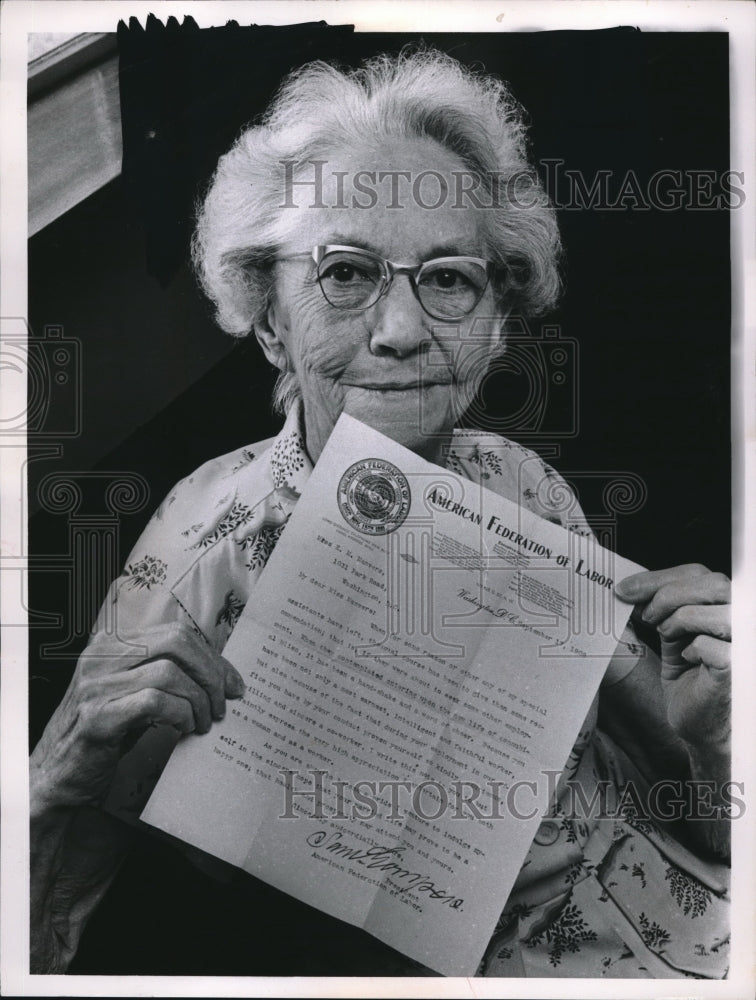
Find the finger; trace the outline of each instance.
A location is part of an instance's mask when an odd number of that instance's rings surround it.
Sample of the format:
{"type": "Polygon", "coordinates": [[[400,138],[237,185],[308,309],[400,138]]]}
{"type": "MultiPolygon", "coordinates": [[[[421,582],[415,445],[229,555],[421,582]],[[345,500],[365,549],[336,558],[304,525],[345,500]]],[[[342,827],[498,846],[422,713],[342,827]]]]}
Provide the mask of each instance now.
{"type": "Polygon", "coordinates": [[[159,690],[187,700],[193,715],[194,725],[198,732],[207,732],[212,722],[211,707],[207,692],[197,684],[173,661],[165,659],[150,661],[132,669],[102,678],[91,679],[82,686],[82,700],[94,704],[106,704],[145,689],[159,690]]]}
{"type": "Polygon", "coordinates": [[[163,631],[161,648],[152,655],[157,659],[172,659],[198,685],[205,691],[209,699],[213,718],[220,719],[225,713],[225,701],[224,684],[225,670],[216,662],[219,658],[207,642],[194,631],[182,622],[172,623],[163,631]]]}
{"type": "Polygon", "coordinates": [[[682,655],[683,650],[689,645],[688,639],[667,642],[662,637],[661,646],[662,680],[673,681],[692,668],[691,665],[682,655]]]}
{"type": "Polygon", "coordinates": [[[240,698],[244,695],[246,688],[245,682],[237,669],[226,658],[219,656],[218,658],[222,665],[224,670],[224,681],[226,697],[236,699],[240,698]]]}
{"type": "Polygon", "coordinates": [[[184,735],[195,730],[195,720],[191,705],[187,699],[153,688],[144,688],[104,703],[88,703],[81,708],[81,718],[82,734],[94,742],[120,742],[135,730],[159,723],[171,725],[184,735]]]}
{"type": "Polygon", "coordinates": [[[684,605],[671,614],[668,618],[659,624],[658,631],[665,640],[669,641],[692,635],[707,635],[727,641],[731,640],[731,605],[684,605]]]}
{"type": "Polygon", "coordinates": [[[171,623],[152,639],[153,643],[159,638],[159,647],[150,658],[172,660],[205,691],[209,699],[213,718],[218,719],[223,718],[225,714],[226,680],[228,673],[227,666],[228,662],[215,652],[209,644],[192,629],[183,623],[171,623]]]}
{"type": "Polygon", "coordinates": [[[678,581],[662,585],[656,592],[641,614],[641,619],[648,624],[657,625],[679,608],[686,605],[726,605],[730,603],[730,581],[725,575],[717,573],[709,573],[686,581],[678,581]]]}
{"type": "Polygon", "coordinates": [[[643,571],[624,578],[615,585],[615,592],[623,601],[635,603],[644,603],[650,600],[661,586],[680,580],[686,580],[706,574],[710,572],[706,567],[700,564],[686,564],[680,566],[654,571],[643,571]]]}
{"type": "MultiPolygon", "coordinates": [[[[149,662],[119,675],[120,689],[125,693],[145,689],[156,689],[184,699],[189,702],[193,713],[197,732],[204,733],[210,729],[213,718],[217,718],[209,699],[207,691],[197,683],[172,660],[162,659],[149,662]]],[[[225,702],[221,707],[221,718],[225,713],[225,702]]]]}
{"type": "Polygon", "coordinates": [[[662,639],[661,646],[662,678],[666,681],[675,680],[695,667],[703,665],[711,676],[721,675],[722,679],[729,677],[729,671],[731,656],[731,645],[728,641],[701,635],[690,642],[688,637],[670,642],[662,639]]]}
{"type": "Polygon", "coordinates": [[[171,652],[183,669],[202,687],[206,690],[211,702],[214,718],[222,718],[225,714],[225,697],[240,698],[245,690],[245,684],[237,669],[226,659],[212,649],[206,641],[192,630],[182,625],[171,641],[171,652]]]}
{"type": "Polygon", "coordinates": [[[702,665],[706,666],[711,673],[728,676],[731,660],[731,643],[706,635],[697,636],[695,640],[682,650],[682,656],[691,666],[702,665]]]}
{"type": "Polygon", "coordinates": [[[84,679],[95,678],[99,681],[109,674],[131,670],[146,662],[169,659],[176,663],[205,690],[210,701],[213,715],[217,720],[225,714],[225,697],[241,697],[245,688],[240,674],[228,661],[213,650],[207,642],[183,622],[174,622],[148,629],[132,640],[116,635],[97,635],[80,660],[80,672],[84,679]]]}
{"type": "Polygon", "coordinates": [[[213,650],[207,641],[192,629],[182,623],[176,623],[169,626],[161,635],[162,646],[164,650],[156,654],[162,658],[169,657],[177,662],[196,683],[206,690],[212,706],[213,715],[217,720],[225,715],[225,697],[240,698],[245,690],[243,679],[237,670],[229,661],[213,650]]]}
{"type": "Polygon", "coordinates": [[[181,622],[172,622],[146,628],[138,633],[106,632],[96,632],[81,656],[81,664],[86,670],[91,669],[100,674],[130,669],[147,660],[165,657],[172,652],[177,653],[190,641],[190,635],[198,642],[202,641],[188,626],[181,622]]]}

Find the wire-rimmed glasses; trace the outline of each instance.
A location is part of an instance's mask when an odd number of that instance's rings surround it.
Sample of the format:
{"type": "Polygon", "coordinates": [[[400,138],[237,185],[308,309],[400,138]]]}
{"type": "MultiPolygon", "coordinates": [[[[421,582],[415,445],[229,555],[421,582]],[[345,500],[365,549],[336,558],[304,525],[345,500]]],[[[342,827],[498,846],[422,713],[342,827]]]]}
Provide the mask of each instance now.
{"type": "Polygon", "coordinates": [[[436,319],[450,321],[459,320],[474,310],[484,295],[496,265],[484,259],[470,256],[450,256],[433,259],[417,265],[400,264],[386,259],[375,253],[356,247],[336,245],[318,245],[310,252],[281,256],[279,260],[311,256],[317,266],[317,280],[325,299],[336,309],[352,312],[361,312],[376,304],[389,289],[396,274],[406,274],[416,297],[427,314],[436,319]]]}

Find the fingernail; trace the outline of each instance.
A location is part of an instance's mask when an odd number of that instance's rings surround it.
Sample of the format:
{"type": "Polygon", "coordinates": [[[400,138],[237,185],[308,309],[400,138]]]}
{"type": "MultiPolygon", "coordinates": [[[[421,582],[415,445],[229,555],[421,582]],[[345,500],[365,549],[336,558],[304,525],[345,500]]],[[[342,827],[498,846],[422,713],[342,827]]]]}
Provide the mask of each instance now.
{"type": "Polygon", "coordinates": [[[232,697],[237,698],[241,698],[245,692],[246,687],[241,677],[237,674],[232,674],[232,697]]]}
{"type": "Polygon", "coordinates": [[[633,598],[637,594],[638,590],[637,584],[636,584],[630,579],[628,579],[619,581],[616,585],[615,591],[619,597],[633,598]]]}

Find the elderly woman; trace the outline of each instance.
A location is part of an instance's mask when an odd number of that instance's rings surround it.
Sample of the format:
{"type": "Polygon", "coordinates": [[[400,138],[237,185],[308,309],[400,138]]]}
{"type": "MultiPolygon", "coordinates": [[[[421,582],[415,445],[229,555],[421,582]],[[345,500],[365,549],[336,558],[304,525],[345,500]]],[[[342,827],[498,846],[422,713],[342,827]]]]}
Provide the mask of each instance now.
{"type": "MultiPolygon", "coordinates": [[[[126,827],[100,808],[117,780],[147,759],[146,791],[179,734],[207,732],[245,685],[222,651],[340,414],[348,413],[438,464],[480,482],[480,450],[498,441],[503,465],[484,485],[554,521],[564,517],[542,505],[531,452],[513,443],[453,428],[484,378],[487,360],[504,347],[507,316],[531,316],[552,306],[557,296],[559,239],[553,210],[526,158],[522,115],[501,81],[472,73],[445,55],[425,51],[376,59],[349,74],[316,62],[288,78],[263,121],[245,131],[220,162],[199,215],[193,250],[197,270],[223,329],[236,336],[254,335],[279,375],[275,404],[287,416],[279,436],[210,461],[179,484],[161,505],[110,591],[70,687],[32,756],[33,967],[37,971],[64,971],[75,953],[86,920],[108,888],[126,847],[126,827]]],[[[700,565],[641,573],[621,583],[618,596],[636,605],[636,618],[660,636],[661,658],[626,634],[624,655],[612,661],[565,769],[590,794],[600,779],[612,788],[612,819],[575,819],[555,809],[537,835],[481,965],[481,974],[507,976],[723,977],[727,968],[727,819],[722,784],[729,776],[729,581],[700,565]],[[715,783],[701,821],[672,825],[644,816],[622,790],[649,787],[660,778],[715,783]]],[[[376,960],[365,959],[364,974],[427,972],[376,942],[376,960]]],[[[270,971],[250,937],[249,972],[270,971]]],[[[284,973],[306,972],[300,940],[284,973]]],[[[338,937],[345,925],[319,914],[318,925],[338,937]]],[[[243,875],[252,902],[267,887],[243,875]]],[[[560,480],[540,462],[539,475],[560,480]]]]}

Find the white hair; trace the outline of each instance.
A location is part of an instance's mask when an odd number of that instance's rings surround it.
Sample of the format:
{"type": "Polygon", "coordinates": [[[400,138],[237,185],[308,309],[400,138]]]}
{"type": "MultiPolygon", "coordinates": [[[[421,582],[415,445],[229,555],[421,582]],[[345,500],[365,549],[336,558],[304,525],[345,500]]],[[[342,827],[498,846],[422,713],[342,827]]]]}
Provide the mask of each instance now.
{"type": "MultiPolygon", "coordinates": [[[[221,157],[198,214],[192,250],[195,269],[203,289],[215,305],[217,323],[235,337],[250,334],[271,303],[272,267],[282,233],[283,162],[307,163],[328,150],[353,148],[357,141],[399,137],[429,137],[456,154],[494,199],[492,208],[485,213],[490,256],[508,267],[508,306],[529,317],[552,307],[559,293],[558,262],[560,243],[554,210],[527,158],[524,113],[500,78],[474,72],[440,51],[425,49],[375,57],[355,70],[342,70],[320,61],[307,64],[287,77],[262,120],[243,131],[228,152],[221,157]]],[[[284,372],[276,388],[274,404],[286,410],[299,393],[294,374],[284,372]]]]}

